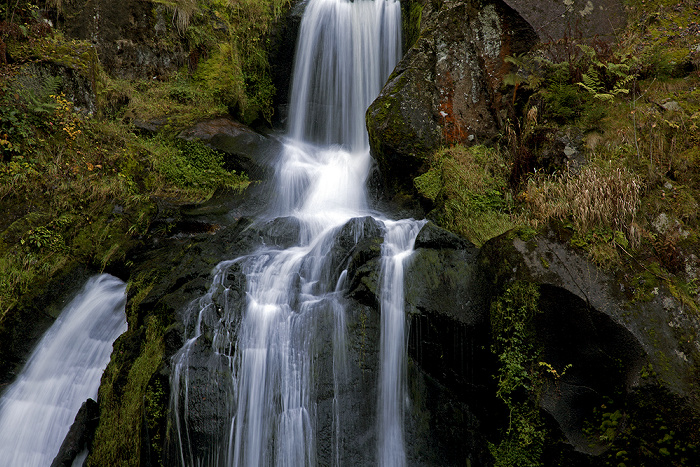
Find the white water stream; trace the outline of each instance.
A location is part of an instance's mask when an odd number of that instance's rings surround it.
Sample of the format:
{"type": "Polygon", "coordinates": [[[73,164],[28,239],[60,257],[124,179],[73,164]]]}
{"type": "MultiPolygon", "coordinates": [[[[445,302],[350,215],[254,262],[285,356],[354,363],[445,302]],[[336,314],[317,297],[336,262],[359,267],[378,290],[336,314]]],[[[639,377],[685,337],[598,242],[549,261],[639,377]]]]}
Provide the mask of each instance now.
{"type": "MultiPolygon", "coordinates": [[[[267,247],[251,255],[219,263],[210,291],[192,306],[199,318],[185,345],[173,359],[171,412],[178,437],[179,460],[182,465],[242,466],[343,464],[341,452],[343,422],[338,399],[345,379],[346,351],[345,310],[342,303],[345,273],[332,282],[327,268],[338,229],[352,219],[369,216],[365,186],[371,164],[364,114],[401,56],[401,13],[399,0],[309,0],[300,28],[291,97],[289,133],[276,170],[275,194],[271,217],[294,217],[300,222],[300,237],[297,245],[286,249],[267,247]],[[223,307],[212,341],[214,354],[228,357],[232,387],[229,430],[221,436],[223,446],[212,446],[207,455],[196,455],[191,436],[193,427],[188,415],[189,395],[192,389],[187,365],[203,332],[202,325],[221,300],[214,297],[229,296],[225,278],[234,265],[245,275],[247,285],[244,312],[232,304],[223,307]],[[334,324],[332,348],[324,350],[333,353],[333,456],[321,459],[317,449],[316,367],[312,356],[318,351],[314,337],[320,321],[330,315],[334,324]]],[[[374,216],[385,230],[382,264],[380,371],[377,406],[376,463],[383,465],[405,465],[403,426],[405,404],[405,320],[403,298],[403,261],[410,255],[416,235],[424,223],[411,220],[391,221],[374,216]]],[[[360,218],[354,225],[355,242],[361,240],[363,223],[360,218]]]]}
{"type": "Polygon", "coordinates": [[[81,405],[89,398],[96,398],[102,374],[109,361],[114,340],[127,329],[125,311],[126,295],[124,282],[104,273],[89,280],[80,294],[67,305],[55,322],[39,342],[22,371],[0,398],[0,465],[30,467],[45,467],[51,465],[81,405]]]}

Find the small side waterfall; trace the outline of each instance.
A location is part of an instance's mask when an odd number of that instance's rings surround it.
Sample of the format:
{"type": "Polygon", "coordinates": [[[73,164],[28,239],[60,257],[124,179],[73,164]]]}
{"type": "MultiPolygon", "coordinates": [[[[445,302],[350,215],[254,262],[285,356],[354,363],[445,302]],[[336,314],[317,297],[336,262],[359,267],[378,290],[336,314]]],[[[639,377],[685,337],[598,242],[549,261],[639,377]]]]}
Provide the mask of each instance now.
{"type": "Polygon", "coordinates": [[[125,311],[126,295],[124,282],[110,275],[104,274],[89,280],[82,291],[61,313],[56,321],[39,342],[19,376],[5,392],[0,400],[0,461],[3,465],[28,467],[32,466],[43,467],[50,465],[57,453],[82,403],[89,398],[96,398],[102,374],[109,361],[114,340],[127,329],[125,311]]]}
{"type": "Polygon", "coordinates": [[[371,164],[364,114],[401,56],[401,8],[398,0],[309,0],[301,25],[293,80],[288,137],[276,168],[274,202],[270,217],[292,219],[300,228],[296,245],[285,249],[266,246],[249,255],[219,263],[209,293],[191,304],[186,320],[192,324],[186,345],[173,358],[171,413],[180,464],[190,466],[298,466],[322,464],[344,465],[342,396],[347,374],[347,332],[344,300],[346,271],[337,272],[333,250],[341,232],[357,244],[369,230],[384,235],[380,379],[377,404],[376,462],[385,465],[405,465],[402,419],[406,409],[405,372],[406,333],[403,299],[403,260],[410,255],[416,235],[424,223],[412,220],[390,221],[369,212],[365,187],[371,164]],[[194,392],[192,367],[205,344],[211,347],[210,384],[227,389],[225,414],[217,413],[217,417],[228,417],[229,423],[222,423],[215,444],[203,451],[193,438],[201,420],[191,419],[189,412],[194,392]],[[332,439],[319,451],[318,379],[331,380],[333,421],[327,424],[323,439],[332,439]],[[331,355],[332,375],[319,374],[316,358],[319,354],[331,355]],[[245,291],[236,292],[236,282],[243,277],[245,291]]]}
{"type": "Polygon", "coordinates": [[[383,246],[382,265],[381,316],[380,369],[378,407],[378,454],[379,464],[383,466],[401,466],[406,464],[403,431],[403,424],[406,395],[406,318],[404,310],[404,263],[412,252],[416,237],[425,222],[403,221],[387,223],[388,229],[383,246]]]}

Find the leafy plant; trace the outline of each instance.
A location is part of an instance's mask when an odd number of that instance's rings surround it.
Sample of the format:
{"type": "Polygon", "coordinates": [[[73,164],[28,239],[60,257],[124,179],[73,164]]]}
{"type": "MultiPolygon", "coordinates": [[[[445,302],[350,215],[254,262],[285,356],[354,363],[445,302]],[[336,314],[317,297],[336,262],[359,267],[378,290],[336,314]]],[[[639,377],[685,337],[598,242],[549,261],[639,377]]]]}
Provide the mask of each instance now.
{"type": "Polygon", "coordinates": [[[631,73],[633,60],[628,57],[617,54],[613,55],[614,61],[603,60],[592,47],[585,44],[578,45],[591,62],[587,72],[582,75],[582,82],[576,83],[595,97],[593,98],[604,100],[611,100],[616,96],[622,94],[629,94],[631,84],[636,78],[636,74],[631,73]]]}
{"type": "Polygon", "coordinates": [[[530,397],[537,394],[541,383],[540,374],[536,364],[539,360],[539,351],[534,342],[534,319],[539,313],[538,305],[539,291],[536,285],[519,281],[510,285],[505,291],[491,306],[491,317],[493,342],[492,351],[497,355],[500,367],[497,376],[497,395],[509,410],[509,424],[498,445],[490,443],[489,448],[495,459],[495,465],[500,467],[521,466],[541,466],[546,432],[537,405],[530,397]]]}

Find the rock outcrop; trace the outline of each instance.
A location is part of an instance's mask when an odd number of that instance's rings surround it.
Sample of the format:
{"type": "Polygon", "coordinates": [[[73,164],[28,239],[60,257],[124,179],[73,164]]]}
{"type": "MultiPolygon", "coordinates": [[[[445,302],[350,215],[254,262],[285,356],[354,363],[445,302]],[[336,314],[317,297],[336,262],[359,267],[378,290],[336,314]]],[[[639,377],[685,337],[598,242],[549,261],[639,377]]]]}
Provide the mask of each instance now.
{"type": "MultiPolygon", "coordinates": [[[[571,365],[561,377],[546,383],[537,399],[541,408],[555,420],[558,427],[576,451],[597,455],[607,448],[607,444],[585,433],[585,422],[592,423],[595,409],[615,401],[629,419],[627,425],[642,424],[639,420],[651,416],[670,399],[684,408],[684,414],[697,424],[700,419],[700,393],[696,377],[700,361],[700,348],[697,344],[697,337],[700,333],[700,320],[695,312],[675,298],[667,288],[662,286],[653,290],[649,300],[635,299],[630,284],[601,270],[569,246],[554,231],[525,241],[512,234],[506,234],[486,243],[480,253],[480,262],[487,283],[495,284],[490,296],[495,296],[515,281],[524,281],[539,286],[539,315],[535,321],[536,332],[530,338],[541,347],[541,359],[559,371],[571,365]]],[[[682,437],[691,434],[678,418],[665,420],[682,437]]]]}
{"type": "Polygon", "coordinates": [[[613,39],[615,33],[626,25],[627,14],[624,3],[619,0],[505,0],[506,3],[514,9],[531,25],[542,41],[569,39],[595,38],[599,40],[604,39],[613,39]]]}
{"type": "Polygon", "coordinates": [[[506,56],[524,53],[531,48],[537,37],[531,26],[504,2],[487,0],[482,2],[446,1],[434,12],[429,4],[424,7],[421,35],[397,66],[381,93],[367,111],[367,122],[372,153],[377,161],[389,192],[411,190],[413,178],[425,170],[426,159],[439,145],[488,141],[496,135],[502,123],[501,106],[503,77],[509,72],[509,64],[503,60],[506,56]]]}
{"type": "Polygon", "coordinates": [[[149,79],[167,77],[188,61],[188,54],[185,43],[172,25],[173,16],[164,4],[150,1],[127,0],[123,2],[113,2],[106,0],[98,0],[92,1],[81,0],[64,4],[62,26],[69,36],[90,41],[95,46],[102,65],[113,76],[126,79],[144,78],[149,79]]]}

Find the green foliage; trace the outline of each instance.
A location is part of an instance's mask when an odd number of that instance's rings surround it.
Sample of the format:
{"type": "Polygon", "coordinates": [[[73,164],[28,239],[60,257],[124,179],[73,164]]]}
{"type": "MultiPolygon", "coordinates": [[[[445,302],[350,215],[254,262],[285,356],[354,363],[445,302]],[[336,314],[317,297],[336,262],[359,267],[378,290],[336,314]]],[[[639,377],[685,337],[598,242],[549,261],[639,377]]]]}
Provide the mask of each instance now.
{"type": "Polygon", "coordinates": [[[645,394],[636,395],[624,402],[607,397],[596,408],[583,430],[593,445],[603,445],[606,449],[600,456],[601,465],[613,467],[645,465],[693,466],[699,453],[697,431],[699,420],[693,414],[679,410],[677,397],[666,393],[652,384],[647,389],[645,394]]]}
{"type": "Polygon", "coordinates": [[[213,95],[217,99],[224,105],[239,113],[248,106],[242,64],[236,48],[228,43],[221,43],[205,61],[199,65],[194,77],[204,88],[209,90],[213,95]]]}
{"type": "Polygon", "coordinates": [[[577,87],[571,84],[557,83],[551,83],[541,93],[544,103],[543,110],[543,115],[546,116],[559,123],[564,123],[572,121],[579,117],[583,111],[585,101],[582,98],[577,87]]]}
{"type": "Polygon", "coordinates": [[[613,55],[613,60],[603,60],[592,47],[584,44],[579,44],[579,46],[591,63],[590,63],[587,73],[582,73],[582,82],[576,83],[595,97],[593,98],[604,100],[611,100],[616,96],[620,94],[629,94],[631,84],[636,78],[636,74],[630,72],[635,61],[630,57],[618,54],[613,55]]]}
{"type": "Polygon", "coordinates": [[[405,31],[405,46],[406,50],[413,46],[420,36],[421,30],[421,23],[422,19],[423,5],[417,1],[403,3],[408,3],[408,12],[404,12],[402,16],[403,27],[403,31],[405,31]]]}
{"type": "Polygon", "coordinates": [[[536,285],[519,281],[509,285],[505,291],[491,306],[491,322],[493,342],[492,351],[497,355],[499,363],[497,395],[507,407],[510,415],[509,425],[498,444],[490,444],[489,448],[498,467],[524,466],[542,466],[541,460],[546,434],[539,410],[533,399],[537,397],[542,378],[538,365],[540,351],[535,342],[534,320],[539,311],[538,307],[539,291],[536,285]]]}
{"type": "Polygon", "coordinates": [[[270,68],[267,55],[267,34],[272,23],[290,3],[290,0],[242,0],[235,2],[218,0],[206,3],[200,2],[199,9],[203,14],[194,16],[185,32],[191,49],[207,51],[194,74],[195,82],[206,89],[229,110],[231,114],[247,124],[262,121],[270,122],[272,117],[272,101],[275,91],[270,75],[270,68]],[[211,16],[224,27],[213,30],[211,16]]]}
{"type": "Polygon", "coordinates": [[[192,188],[206,190],[213,190],[219,188],[239,189],[247,185],[247,178],[237,174],[233,171],[227,171],[223,166],[223,156],[199,141],[189,141],[177,140],[173,146],[157,138],[150,143],[160,147],[163,152],[163,157],[154,163],[156,170],[164,176],[166,180],[180,188],[192,188]]]}
{"type": "Polygon", "coordinates": [[[2,147],[3,159],[8,160],[14,155],[24,153],[35,145],[36,127],[49,127],[51,123],[51,117],[56,110],[56,102],[53,98],[61,84],[62,78],[47,75],[39,79],[25,78],[16,80],[0,88],[0,143],[2,147]]]}

